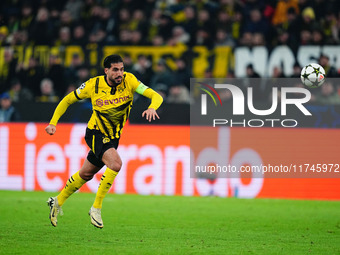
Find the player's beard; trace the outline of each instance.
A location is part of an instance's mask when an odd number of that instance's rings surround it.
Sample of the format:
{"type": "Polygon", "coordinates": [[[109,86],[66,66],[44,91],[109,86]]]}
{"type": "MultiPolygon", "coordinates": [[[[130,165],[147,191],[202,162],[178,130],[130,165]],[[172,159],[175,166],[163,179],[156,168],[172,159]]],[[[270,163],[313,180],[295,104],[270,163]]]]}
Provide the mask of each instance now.
{"type": "Polygon", "coordinates": [[[116,82],[115,79],[113,79],[109,78],[110,82],[112,82],[114,86],[115,86],[119,85],[122,81],[122,77],[118,76],[120,77],[116,77],[116,79],[119,78],[121,78],[121,81],[120,82],[116,82]]]}

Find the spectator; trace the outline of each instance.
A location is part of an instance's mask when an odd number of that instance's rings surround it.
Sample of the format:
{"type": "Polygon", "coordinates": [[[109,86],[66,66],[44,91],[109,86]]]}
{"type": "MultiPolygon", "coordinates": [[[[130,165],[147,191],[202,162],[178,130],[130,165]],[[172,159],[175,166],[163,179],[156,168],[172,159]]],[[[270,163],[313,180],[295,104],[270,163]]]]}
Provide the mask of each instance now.
{"type": "Polygon", "coordinates": [[[128,9],[124,8],[121,8],[119,11],[118,18],[116,22],[116,24],[118,24],[115,28],[115,32],[117,38],[121,30],[130,30],[130,25],[131,15],[128,9]]]}
{"type": "Polygon", "coordinates": [[[9,93],[11,100],[16,103],[19,102],[24,102],[31,101],[33,100],[33,96],[30,90],[24,87],[22,87],[20,80],[16,79],[13,79],[11,82],[11,87],[8,93],[9,93]]]}
{"type": "Polygon", "coordinates": [[[326,77],[331,78],[338,77],[339,75],[334,67],[330,65],[329,58],[327,55],[321,55],[319,59],[319,64],[324,68],[326,77]]]}
{"type": "Polygon", "coordinates": [[[150,87],[157,91],[160,90],[162,90],[166,96],[168,93],[169,88],[173,85],[173,76],[172,74],[167,67],[165,61],[162,59],[160,59],[157,64],[155,73],[152,78],[150,83],[150,87]]]}
{"type": "Polygon", "coordinates": [[[159,25],[161,21],[160,21],[162,13],[160,9],[154,9],[153,11],[152,9],[151,17],[149,20],[147,35],[148,41],[152,41],[154,37],[155,37],[158,35],[159,31],[159,25]]]}
{"type": "Polygon", "coordinates": [[[226,32],[226,30],[219,28],[218,30],[217,28],[216,36],[214,42],[215,40],[215,46],[229,46],[233,48],[235,47],[235,42],[231,35],[226,32]]]}
{"type": "Polygon", "coordinates": [[[263,19],[262,15],[259,9],[252,9],[250,13],[250,20],[247,21],[245,25],[245,30],[246,32],[255,33],[260,33],[264,35],[266,35],[266,34],[268,30],[268,26],[267,22],[263,19]]]}
{"type": "Polygon", "coordinates": [[[287,22],[282,25],[281,27],[285,29],[289,35],[289,46],[296,48],[297,45],[299,40],[300,27],[299,26],[300,21],[297,14],[296,10],[293,8],[289,8],[287,12],[287,22]]]}
{"type": "Polygon", "coordinates": [[[73,17],[74,20],[79,20],[81,11],[83,7],[83,1],[79,0],[68,0],[65,6],[65,10],[67,10],[69,12],[71,17],[73,17]]]}
{"type": "Polygon", "coordinates": [[[184,59],[180,58],[178,60],[177,58],[175,62],[176,66],[176,69],[174,73],[174,81],[177,85],[178,84],[185,86],[189,91],[190,89],[190,82],[191,72],[190,72],[184,59]]]}
{"type": "Polygon", "coordinates": [[[215,34],[215,27],[210,16],[210,14],[207,10],[203,9],[199,11],[198,10],[197,28],[200,29],[201,29],[207,32],[211,35],[215,34]]]}
{"type": "MultiPolygon", "coordinates": [[[[75,91],[79,86],[74,85],[76,84],[70,83],[72,84],[69,84],[66,90],[66,92],[64,96],[68,95],[70,93],[75,91]]],[[[83,100],[79,100],[79,102],[83,102],[83,100]]]]}
{"type": "Polygon", "coordinates": [[[123,46],[126,45],[130,45],[131,43],[131,31],[126,29],[124,29],[120,31],[118,37],[118,41],[119,45],[123,46]]]}
{"type": "Polygon", "coordinates": [[[184,20],[179,24],[184,27],[185,31],[189,32],[192,31],[196,31],[197,27],[197,23],[196,12],[193,6],[188,5],[188,6],[185,7],[183,11],[184,13],[184,20]]]}
{"type": "Polygon", "coordinates": [[[28,33],[26,30],[21,30],[23,31],[19,31],[13,34],[13,39],[12,37],[11,45],[19,45],[25,47],[29,46],[28,33]]]}
{"type": "Polygon", "coordinates": [[[77,73],[78,81],[74,84],[80,84],[87,81],[90,77],[90,71],[86,65],[81,65],[78,69],[77,73]]]}
{"type": "Polygon", "coordinates": [[[88,43],[88,38],[87,40],[85,29],[83,25],[79,24],[75,26],[73,30],[73,35],[72,44],[77,45],[79,45],[83,47],[88,43]]]}
{"type": "Polygon", "coordinates": [[[39,102],[48,102],[55,103],[59,101],[59,97],[56,95],[53,87],[53,83],[50,79],[46,78],[42,80],[40,86],[41,92],[41,96],[37,97],[36,101],[39,102]]]}
{"type": "Polygon", "coordinates": [[[131,32],[131,45],[136,45],[134,46],[142,45],[146,45],[146,43],[141,32],[142,31],[136,30],[131,32]]]}
{"type": "Polygon", "coordinates": [[[169,33],[170,30],[171,32],[174,25],[173,26],[173,21],[171,17],[167,15],[163,14],[162,14],[160,18],[160,22],[158,30],[158,33],[161,37],[162,35],[163,40],[166,41],[171,38],[171,33],[169,33]]]}
{"type": "Polygon", "coordinates": [[[308,31],[310,32],[314,30],[317,26],[317,24],[315,20],[315,13],[312,7],[306,7],[302,12],[302,18],[300,28],[301,31],[308,31]]]}
{"type": "Polygon", "coordinates": [[[244,87],[249,87],[253,88],[253,97],[255,101],[262,101],[265,97],[265,90],[262,85],[262,81],[264,81],[260,79],[259,80],[260,76],[254,69],[253,65],[251,64],[249,64],[246,69],[247,79],[244,80],[244,87]]]}
{"type": "Polygon", "coordinates": [[[28,88],[32,91],[34,95],[39,95],[40,91],[39,85],[44,76],[44,71],[43,67],[39,65],[38,59],[31,57],[29,60],[28,66],[27,67],[22,63],[19,64],[17,70],[18,68],[18,76],[23,83],[24,86],[28,88]]]}
{"type": "Polygon", "coordinates": [[[205,30],[201,28],[199,28],[196,32],[196,33],[192,39],[190,44],[191,46],[198,45],[204,46],[210,49],[213,47],[214,43],[213,39],[214,39],[210,33],[205,30]]]}
{"type": "Polygon", "coordinates": [[[302,69],[298,63],[295,63],[293,67],[293,73],[291,77],[292,78],[300,78],[301,75],[301,71],[302,69]]]}
{"type": "Polygon", "coordinates": [[[31,35],[31,41],[32,41],[37,45],[50,45],[53,38],[52,34],[54,30],[54,27],[52,22],[50,22],[49,17],[49,12],[47,8],[43,7],[40,7],[38,11],[35,22],[34,22],[31,35]]]}
{"type": "Polygon", "coordinates": [[[164,45],[164,41],[163,37],[162,37],[158,35],[157,35],[153,37],[152,40],[152,46],[162,46],[164,45]]]}
{"type": "Polygon", "coordinates": [[[300,34],[300,45],[308,45],[312,44],[312,33],[308,30],[302,30],[300,34]]]}
{"type": "Polygon", "coordinates": [[[254,69],[252,64],[249,64],[246,69],[246,74],[248,78],[260,78],[260,76],[254,69]]]}
{"type": "Polygon", "coordinates": [[[335,88],[332,82],[326,80],[324,84],[321,87],[321,91],[320,95],[317,96],[316,101],[317,103],[324,104],[340,104],[340,99],[339,95],[335,89],[335,88]]]}
{"type": "Polygon", "coordinates": [[[7,92],[0,94],[0,123],[4,122],[8,122],[19,121],[20,119],[20,117],[14,106],[12,106],[12,101],[9,94],[7,92]]]}
{"type": "Polygon", "coordinates": [[[148,25],[146,21],[146,18],[143,11],[139,9],[138,9],[133,12],[133,13],[129,28],[134,31],[138,30],[139,32],[140,30],[141,34],[145,34],[147,31],[148,25]]]}
{"type": "Polygon", "coordinates": [[[223,31],[230,32],[228,33],[232,32],[232,28],[233,24],[232,18],[226,11],[222,10],[220,10],[217,15],[217,20],[216,24],[217,28],[222,30],[223,31]]]}
{"type": "Polygon", "coordinates": [[[319,29],[315,29],[312,33],[312,44],[315,45],[320,45],[320,46],[324,45],[324,37],[323,32],[319,29]]]}
{"type": "Polygon", "coordinates": [[[9,31],[8,33],[8,28],[5,26],[0,26],[0,46],[7,46],[8,44],[7,38],[9,31]]]}
{"type": "MultiPolygon", "coordinates": [[[[77,72],[80,67],[84,64],[84,62],[80,55],[76,53],[72,55],[71,63],[69,67],[65,68],[65,80],[69,82],[70,83],[75,83],[78,79],[77,72]]],[[[64,94],[64,91],[61,93],[64,94]]]]}
{"type": "Polygon", "coordinates": [[[74,23],[74,16],[71,16],[71,12],[69,10],[65,9],[60,13],[60,21],[59,28],[63,27],[67,27],[71,30],[73,29],[74,23]]]}
{"type": "Polygon", "coordinates": [[[243,20],[243,16],[241,12],[239,11],[237,11],[233,17],[232,28],[232,36],[235,40],[239,39],[241,35],[241,31],[243,31],[244,22],[243,20]]]}
{"type": "Polygon", "coordinates": [[[276,6],[273,18],[272,19],[272,24],[275,25],[279,25],[287,22],[288,18],[287,14],[289,9],[292,8],[294,9],[297,14],[299,12],[298,1],[299,0],[279,0],[276,6]]]}
{"type": "Polygon", "coordinates": [[[249,32],[244,32],[242,36],[239,41],[239,45],[241,46],[245,46],[250,47],[253,45],[253,34],[249,32]]]}
{"type": "Polygon", "coordinates": [[[172,31],[173,38],[175,42],[174,44],[183,43],[181,44],[186,44],[188,43],[190,39],[190,35],[182,28],[184,27],[179,26],[175,26],[172,31]]]}
{"type": "Polygon", "coordinates": [[[132,73],[134,73],[137,78],[142,81],[146,84],[150,84],[151,79],[153,75],[152,64],[152,62],[144,55],[139,55],[138,58],[137,63],[134,64],[132,68],[132,73]]]}
{"type": "Polygon", "coordinates": [[[132,72],[131,71],[133,67],[133,61],[130,55],[131,54],[125,53],[127,54],[122,54],[123,56],[124,66],[124,70],[128,72],[132,72]]]}
{"type": "Polygon", "coordinates": [[[325,36],[325,43],[328,44],[339,44],[339,30],[340,26],[337,24],[339,24],[336,18],[335,11],[333,10],[329,10],[323,19],[321,19],[321,29],[323,32],[325,36]]]}
{"type": "Polygon", "coordinates": [[[4,92],[9,90],[10,86],[10,82],[16,75],[16,69],[17,61],[14,57],[14,54],[13,49],[9,48],[5,48],[4,53],[2,64],[0,60],[0,93],[4,92]]]}
{"type": "Polygon", "coordinates": [[[272,76],[273,79],[284,78],[285,78],[285,77],[282,71],[281,67],[277,66],[274,66],[272,76]]]}
{"type": "Polygon", "coordinates": [[[61,63],[61,60],[59,56],[55,54],[51,54],[49,58],[49,65],[47,73],[47,78],[51,79],[54,85],[55,83],[56,87],[56,92],[59,96],[63,96],[65,92],[66,86],[64,77],[65,75],[65,71],[64,67],[61,63]]]}
{"type": "Polygon", "coordinates": [[[264,35],[261,33],[254,33],[253,36],[252,41],[252,45],[255,46],[264,46],[266,45],[264,35]]]}
{"type": "Polygon", "coordinates": [[[21,16],[20,20],[19,27],[20,30],[24,30],[28,32],[30,32],[32,28],[32,26],[34,19],[33,11],[31,5],[27,2],[25,2],[22,7],[21,10],[21,16]]]}
{"type": "Polygon", "coordinates": [[[65,26],[66,27],[61,27],[59,31],[59,36],[55,42],[54,45],[58,47],[63,46],[65,47],[66,46],[71,44],[71,32],[69,27],[65,26]]]}
{"type": "Polygon", "coordinates": [[[115,39],[115,38],[112,32],[113,32],[115,22],[112,16],[111,17],[111,12],[109,8],[104,8],[98,5],[97,5],[93,7],[91,15],[91,25],[89,26],[90,34],[89,41],[95,43],[106,43],[113,44],[115,39]]]}
{"type": "Polygon", "coordinates": [[[183,103],[188,104],[190,103],[190,99],[189,90],[183,85],[174,85],[176,86],[172,86],[169,91],[169,95],[167,98],[167,102],[170,103],[183,103]]]}

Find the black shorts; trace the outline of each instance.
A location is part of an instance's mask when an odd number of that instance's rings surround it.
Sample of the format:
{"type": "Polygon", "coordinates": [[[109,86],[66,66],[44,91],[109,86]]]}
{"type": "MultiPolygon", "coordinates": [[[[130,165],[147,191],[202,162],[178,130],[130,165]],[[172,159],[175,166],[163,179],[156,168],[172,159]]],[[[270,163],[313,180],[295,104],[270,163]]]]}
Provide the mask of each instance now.
{"type": "Polygon", "coordinates": [[[88,154],[87,159],[92,164],[101,168],[105,165],[102,161],[102,157],[105,151],[111,148],[113,148],[118,149],[119,139],[111,139],[102,134],[99,130],[95,130],[87,128],[85,136],[85,140],[90,149],[91,149],[88,154]]]}

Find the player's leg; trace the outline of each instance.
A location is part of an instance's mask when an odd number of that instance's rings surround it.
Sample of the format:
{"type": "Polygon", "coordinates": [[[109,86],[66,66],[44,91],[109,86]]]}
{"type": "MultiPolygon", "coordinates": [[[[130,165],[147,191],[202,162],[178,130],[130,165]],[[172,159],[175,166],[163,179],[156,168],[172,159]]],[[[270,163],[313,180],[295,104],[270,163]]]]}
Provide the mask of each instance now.
{"type": "Polygon", "coordinates": [[[102,159],[103,163],[107,166],[106,170],[102,176],[93,206],[93,207],[98,208],[102,208],[102,202],[106,194],[109,190],[114,180],[121,168],[122,164],[122,163],[121,159],[118,153],[115,148],[110,148],[104,152],[102,159]]]}
{"type": "Polygon", "coordinates": [[[103,163],[107,166],[106,170],[102,176],[101,179],[93,206],[91,208],[89,213],[91,217],[91,223],[95,226],[99,228],[103,228],[103,222],[101,217],[101,213],[102,203],[105,196],[109,190],[112,185],[114,180],[122,166],[122,162],[120,157],[117,151],[113,148],[109,148],[109,149],[105,151],[102,157],[103,163]]]}
{"type": "Polygon", "coordinates": [[[100,169],[101,168],[93,164],[87,159],[85,159],[84,163],[80,170],[71,176],[68,180],[64,188],[57,197],[60,206],[62,206],[66,200],[70,196],[75,192],[84,184],[88,181],[92,179],[95,173],[96,174],[100,169]]]}
{"type": "Polygon", "coordinates": [[[66,183],[64,188],[57,197],[50,197],[47,202],[50,208],[50,213],[49,217],[50,217],[51,224],[55,227],[57,226],[57,218],[58,214],[62,214],[62,210],[61,207],[70,196],[75,192],[84,184],[88,181],[92,179],[94,175],[99,171],[101,167],[99,167],[93,164],[86,159],[83,165],[80,170],[71,176],[66,183]]]}

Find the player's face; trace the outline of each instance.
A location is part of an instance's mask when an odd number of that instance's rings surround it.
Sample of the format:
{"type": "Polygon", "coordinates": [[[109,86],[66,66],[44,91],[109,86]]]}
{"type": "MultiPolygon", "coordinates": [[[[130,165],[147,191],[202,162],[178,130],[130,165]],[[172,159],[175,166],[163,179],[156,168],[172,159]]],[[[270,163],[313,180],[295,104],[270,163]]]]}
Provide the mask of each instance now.
{"type": "Polygon", "coordinates": [[[104,71],[108,78],[109,82],[114,84],[112,85],[119,84],[122,82],[124,70],[124,65],[121,61],[120,63],[113,63],[110,68],[105,68],[104,71]]]}

